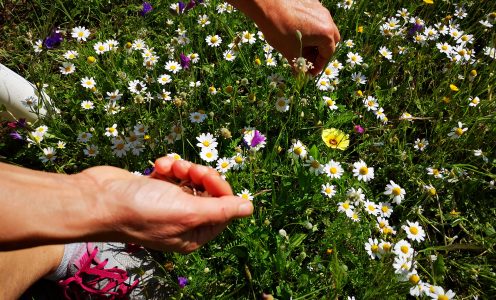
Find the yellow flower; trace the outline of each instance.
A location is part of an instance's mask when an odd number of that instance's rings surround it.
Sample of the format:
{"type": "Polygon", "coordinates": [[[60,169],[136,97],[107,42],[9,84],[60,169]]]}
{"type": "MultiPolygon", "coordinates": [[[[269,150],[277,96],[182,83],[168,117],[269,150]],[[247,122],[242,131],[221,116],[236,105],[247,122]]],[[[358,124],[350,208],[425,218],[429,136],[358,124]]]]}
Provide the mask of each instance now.
{"type": "Polygon", "coordinates": [[[424,3],[429,4],[433,4],[433,0],[423,0],[424,3]]]}
{"type": "Polygon", "coordinates": [[[452,84],[450,84],[450,89],[455,92],[459,91],[459,89],[456,85],[452,84]]]}
{"type": "Polygon", "coordinates": [[[359,26],[357,29],[358,34],[359,33],[363,33],[364,29],[364,27],[363,26],[359,26]]]}
{"type": "Polygon", "coordinates": [[[349,135],[337,129],[333,128],[329,129],[327,129],[323,130],[322,134],[322,138],[326,145],[331,148],[335,149],[344,150],[349,146],[349,135]]]}
{"type": "Polygon", "coordinates": [[[92,56],[88,56],[90,57],[87,57],[87,63],[91,64],[95,63],[96,59],[96,58],[92,56]]]}

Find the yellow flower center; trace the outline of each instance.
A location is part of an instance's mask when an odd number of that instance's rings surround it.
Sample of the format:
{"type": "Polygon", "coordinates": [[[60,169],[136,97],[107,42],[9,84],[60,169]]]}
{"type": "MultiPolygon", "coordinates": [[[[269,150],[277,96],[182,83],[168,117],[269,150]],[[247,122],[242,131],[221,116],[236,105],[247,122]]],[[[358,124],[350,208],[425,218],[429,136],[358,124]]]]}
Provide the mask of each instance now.
{"type": "Polygon", "coordinates": [[[109,127],[109,132],[111,133],[115,132],[115,128],[111,127],[110,129],[109,127]]]}
{"type": "Polygon", "coordinates": [[[358,58],[356,56],[352,56],[351,59],[353,62],[356,62],[358,58]]]}
{"type": "Polygon", "coordinates": [[[227,168],[229,164],[228,162],[222,162],[221,165],[222,168],[227,168]]]}
{"type": "Polygon", "coordinates": [[[327,194],[330,194],[332,190],[330,187],[328,187],[325,189],[325,193],[327,194]]]}
{"type": "Polygon", "coordinates": [[[381,229],[385,227],[386,225],[386,223],[381,221],[379,224],[379,226],[381,229]]]}
{"type": "Polygon", "coordinates": [[[207,158],[212,158],[213,156],[214,155],[210,152],[206,153],[206,155],[207,158]]]}
{"type": "Polygon", "coordinates": [[[437,169],[433,169],[432,171],[433,175],[438,176],[439,174],[439,170],[437,169]]]}
{"type": "Polygon", "coordinates": [[[100,52],[101,51],[105,50],[105,47],[102,45],[101,44],[98,48],[100,52]]]}
{"type": "Polygon", "coordinates": [[[420,280],[419,276],[416,274],[412,274],[409,278],[410,283],[413,283],[411,284],[416,285],[420,280]]]}
{"type": "Polygon", "coordinates": [[[401,252],[404,252],[402,253],[407,254],[409,250],[409,247],[405,245],[404,245],[400,247],[401,252]]]}
{"type": "Polygon", "coordinates": [[[449,298],[445,295],[438,295],[438,300],[449,300],[449,298]]]}
{"type": "Polygon", "coordinates": [[[243,160],[241,156],[236,156],[234,160],[237,164],[239,164],[243,162],[243,160]]]}
{"type": "Polygon", "coordinates": [[[218,38],[214,36],[213,37],[212,36],[210,40],[211,42],[212,43],[216,43],[218,40],[218,38]]]}
{"type": "Polygon", "coordinates": [[[379,249],[378,245],[375,244],[371,246],[371,250],[373,253],[377,253],[379,249]]]}
{"type": "Polygon", "coordinates": [[[91,86],[92,85],[92,81],[86,81],[86,85],[91,86]]]}
{"type": "Polygon", "coordinates": [[[389,211],[389,207],[387,206],[383,206],[382,205],[381,210],[383,213],[387,213],[389,211]]]}
{"type": "Polygon", "coordinates": [[[79,33],[78,31],[78,37],[83,37],[84,36],[84,32],[80,31],[79,33]]]}
{"type": "Polygon", "coordinates": [[[367,207],[369,211],[373,212],[374,210],[375,212],[375,206],[374,206],[370,204],[371,205],[367,205],[369,206],[367,207]]]}
{"type": "Polygon", "coordinates": [[[359,169],[359,174],[362,175],[367,175],[369,171],[367,167],[364,166],[359,169]]]}
{"type": "Polygon", "coordinates": [[[385,244],[384,243],[382,247],[385,252],[389,252],[391,249],[391,245],[388,243],[385,244]]]}
{"type": "Polygon", "coordinates": [[[326,104],[329,106],[333,106],[334,105],[334,101],[330,99],[326,101],[326,104]]]}
{"type": "Polygon", "coordinates": [[[346,210],[350,208],[350,206],[348,202],[344,202],[342,205],[342,207],[346,210]]]}
{"type": "Polygon", "coordinates": [[[202,144],[206,147],[208,147],[210,144],[211,143],[207,140],[203,141],[202,144]]]}
{"type": "Polygon", "coordinates": [[[325,69],[325,74],[328,75],[332,74],[331,73],[331,70],[328,68],[325,69]]]}
{"type": "Polygon", "coordinates": [[[337,172],[337,168],[335,167],[331,167],[329,170],[330,173],[332,174],[336,174],[337,172]]]}
{"type": "Polygon", "coordinates": [[[417,227],[410,227],[409,229],[410,233],[414,234],[412,235],[417,235],[419,231],[417,227]]]}
{"type": "Polygon", "coordinates": [[[244,199],[248,200],[249,198],[247,194],[243,194],[240,196],[244,199]]]}
{"type": "Polygon", "coordinates": [[[311,167],[315,169],[319,168],[320,167],[320,163],[317,161],[315,160],[311,162],[311,167]]]}
{"type": "Polygon", "coordinates": [[[455,133],[457,136],[461,136],[463,133],[463,129],[461,128],[456,128],[455,133]]]}
{"type": "Polygon", "coordinates": [[[70,67],[72,66],[69,66],[65,67],[65,70],[66,72],[70,72],[72,68],[70,67]]]}
{"type": "Polygon", "coordinates": [[[297,155],[301,155],[301,154],[303,151],[301,147],[298,147],[294,149],[294,153],[297,155]]]}
{"type": "Polygon", "coordinates": [[[433,187],[429,189],[429,193],[431,196],[435,196],[437,192],[435,188],[434,189],[433,187]]]}
{"type": "Polygon", "coordinates": [[[448,46],[446,45],[444,45],[440,48],[443,50],[447,50],[448,48],[448,46]]]}
{"type": "Polygon", "coordinates": [[[394,187],[392,190],[392,194],[396,196],[399,196],[401,193],[401,189],[398,187],[394,187]]]}

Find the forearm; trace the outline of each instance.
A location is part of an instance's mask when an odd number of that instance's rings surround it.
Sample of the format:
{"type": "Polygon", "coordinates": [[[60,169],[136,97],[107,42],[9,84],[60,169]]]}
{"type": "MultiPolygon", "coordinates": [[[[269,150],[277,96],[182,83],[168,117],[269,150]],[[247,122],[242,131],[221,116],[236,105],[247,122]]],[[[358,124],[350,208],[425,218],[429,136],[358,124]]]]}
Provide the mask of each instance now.
{"type": "Polygon", "coordinates": [[[259,26],[265,27],[268,19],[268,15],[271,11],[270,6],[274,0],[227,0],[228,4],[229,3],[245,14],[245,15],[251,19],[259,26]]]}
{"type": "Polygon", "coordinates": [[[99,187],[88,177],[76,175],[65,175],[35,171],[0,163],[0,211],[2,215],[0,219],[0,250],[10,250],[46,244],[65,243],[82,240],[90,240],[106,233],[106,225],[102,222],[106,217],[102,215],[105,197],[99,187]]]}

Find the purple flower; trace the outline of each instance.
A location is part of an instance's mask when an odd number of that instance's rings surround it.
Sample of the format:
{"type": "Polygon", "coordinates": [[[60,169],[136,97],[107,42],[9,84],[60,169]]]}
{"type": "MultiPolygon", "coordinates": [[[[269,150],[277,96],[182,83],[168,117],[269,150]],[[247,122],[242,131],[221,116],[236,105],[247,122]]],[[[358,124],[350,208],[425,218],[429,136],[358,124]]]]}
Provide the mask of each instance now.
{"type": "Polygon", "coordinates": [[[178,283],[180,288],[184,288],[188,283],[188,279],[185,277],[178,277],[178,283]]]}
{"type": "Polygon", "coordinates": [[[27,124],[26,123],[26,119],[24,118],[20,118],[16,123],[17,126],[21,128],[25,128],[27,124]]]}
{"type": "Polygon", "coordinates": [[[17,140],[23,140],[22,136],[16,131],[14,131],[9,134],[12,139],[17,140]]]}
{"type": "Polygon", "coordinates": [[[260,144],[264,142],[266,139],[267,138],[263,135],[257,130],[255,130],[254,133],[254,135],[251,141],[250,146],[252,147],[256,147],[260,144]]]}
{"type": "Polygon", "coordinates": [[[196,4],[195,0],[191,0],[187,5],[185,9],[188,10],[189,10],[195,7],[196,5],[196,4]]]}
{"type": "Polygon", "coordinates": [[[191,59],[187,56],[181,53],[180,56],[180,63],[183,69],[187,69],[189,68],[191,59]]]}
{"type": "Polygon", "coordinates": [[[408,34],[411,36],[415,35],[416,33],[421,31],[423,30],[423,26],[419,24],[415,24],[409,29],[408,34]]]}
{"type": "Polygon", "coordinates": [[[184,2],[180,1],[178,2],[179,12],[179,13],[183,13],[185,8],[185,6],[184,2]]]}
{"type": "Polygon", "coordinates": [[[147,168],[143,171],[143,175],[147,176],[151,174],[154,170],[154,167],[150,167],[152,168],[147,168]]]}
{"type": "Polygon", "coordinates": [[[354,131],[359,134],[363,134],[365,130],[361,125],[355,125],[354,127],[354,131]]]}
{"type": "Polygon", "coordinates": [[[62,34],[57,30],[53,30],[49,36],[44,40],[44,46],[48,49],[52,49],[60,45],[60,44],[63,40],[62,34]]]}
{"type": "Polygon", "coordinates": [[[153,8],[151,4],[152,3],[147,2],[143,2],[142,9],[140,12],[140,15],[143,16],[144,16],[153,10],[153,8]]]}

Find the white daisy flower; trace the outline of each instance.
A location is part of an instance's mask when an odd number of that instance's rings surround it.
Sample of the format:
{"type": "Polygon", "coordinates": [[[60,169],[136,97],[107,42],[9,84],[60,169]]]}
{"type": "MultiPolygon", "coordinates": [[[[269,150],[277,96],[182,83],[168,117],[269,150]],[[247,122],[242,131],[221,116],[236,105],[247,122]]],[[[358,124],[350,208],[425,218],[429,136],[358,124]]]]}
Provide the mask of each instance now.
{"type": "Polygon", "coordinates": [[[372,167],[368,167],[366,163],[362,160],[358,161],[360,162],[356,162],[352,165],[354,166],[353,173],[353,175],[362,181],[367,182],[374,178],[374,168],[372,167]]]}
{"type": "Polygon", "coordinates": [[[84,27],[76,27],[72,29],[71,34],[72,37],[77,39],[79,41],[86,41],[90,34],[90,31],[84,27]]]}
{"type": "Polygon", "coordinates": [[[254,197],[251,192],[247,189],[242,190],[240,193],[239,193],[236,195],[244,199],[251,201],[253,201],[254,197]]]}
{"type": "Polygon", "coordinates": [[[398,185],[393,181],[391,179],[390,183],[386,186],[384,194],[390,196],[391,200],[395,203],[399,205],[404,198],[406,191],[398,185]]]}

